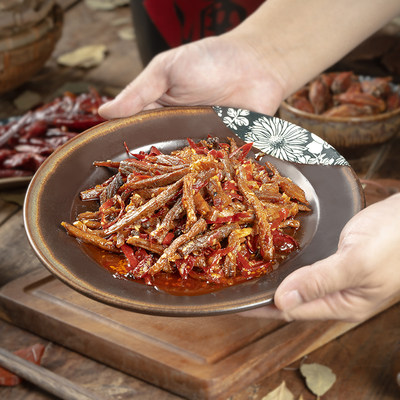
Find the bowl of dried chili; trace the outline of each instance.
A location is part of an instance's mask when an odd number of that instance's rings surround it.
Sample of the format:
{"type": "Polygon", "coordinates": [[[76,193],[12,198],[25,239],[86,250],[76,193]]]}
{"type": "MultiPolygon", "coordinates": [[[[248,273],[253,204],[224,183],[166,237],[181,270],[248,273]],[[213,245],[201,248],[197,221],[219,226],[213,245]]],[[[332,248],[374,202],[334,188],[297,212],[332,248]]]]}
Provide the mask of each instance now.
{"type": "Polygon", "coordinates": [[[343,72],[328,72],[320,75],[290,96],[280,105],[279,116],[283,119],[301,126],[318,135],[327,142],[340,150],[384,143],[396,135],[400,127],[400,90],[398,85],[392,84],[392,77],[370,77],[357,75],[351,71],[343,72]]]}

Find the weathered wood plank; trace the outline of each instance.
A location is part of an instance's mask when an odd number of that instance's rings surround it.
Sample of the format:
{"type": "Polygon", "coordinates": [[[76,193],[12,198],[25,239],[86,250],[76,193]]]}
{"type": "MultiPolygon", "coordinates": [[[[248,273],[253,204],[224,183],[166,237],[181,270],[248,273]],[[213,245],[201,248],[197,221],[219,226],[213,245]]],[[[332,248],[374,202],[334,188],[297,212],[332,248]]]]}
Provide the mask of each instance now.
{"type": "MultiPolygon", "coordinates": [[[[214,317],[181,318],[175,317],[158,317],[133,313],[108,306],[80,295],[47,273],[41,271],[23,277],[10,283],[0,291],[0,301],[3,317],[22,327],[88,356],[105,364],[191,399],[224,399],[281,369],[354,328],[358,324],[333,321],[302,321],[287,323],[281,321],[243,317],[239,313],[214,317]]],[[[394,298],[383,309],[399,300],[394,298]]]]}
{"type": "Polygon", "coordinates": [[[7,202],[0,198],[0,226],[9,218],[16,212],[17,212],[19,208],[18,205],[7,202]]]}
{"type": "MultiPolygon", "coordinates": [[[[19,277],[24,275],[29,272],[39,268],[44,268],[30,246],[27,239],[23,223],[22,209],[18,209],[20,210],[13,214],[1,225],[0,234],[0,264],[1,268],[0,281],[0,286],[19,277]]],[[[13,205],[9,205],[5,207],[8,209],[13,208],[13,205]]]]}

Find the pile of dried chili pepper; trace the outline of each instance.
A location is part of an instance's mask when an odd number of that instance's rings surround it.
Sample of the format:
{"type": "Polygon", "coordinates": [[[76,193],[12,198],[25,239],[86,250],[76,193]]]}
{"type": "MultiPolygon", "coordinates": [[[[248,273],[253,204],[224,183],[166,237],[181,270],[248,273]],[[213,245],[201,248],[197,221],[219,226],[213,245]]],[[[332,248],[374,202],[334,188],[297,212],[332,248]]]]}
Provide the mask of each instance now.
{"type": "Polygon", "coordinates": [[[400,107],[400,95],[391,84],[392,78],[390,77],[362,78],[351,71],[337,72],[323,73],[313,80],[307,85],[292,95],[287,100],[288,104],[302,111],[333,117],[355,117],[379,114],[386,112],[392,111],[400,107]]]}
{"type": "Polygon", "coordinates": [[[0,126],[0,178],[24,176],[31,176],[55,149],[79,133],[104,121],[97,112],[100,105],[109,100],[106,96],[101,96],[94,88],[89,91],[78,95],[68,92],[52,101],[26,113],[18,119],[12,119],[7,123],[0,126]]]}
{"type": "Polygon", "coordinates": [[[229,285],[265,274],[273,270],[286,255],[297,250],[299,246],[292,234],[301,226],[297,218],[298,212],[310,210],[304,191],[288,178],[281,175],[270,162],[262,165],[247,156],[253,144],[238,146],[234,139],[229,138],[229,143],[221,143],[218,138],[210,137],[197,143],[188,138],[189,145],[170,154],[162,154],[155,146],[147,153],[132,154],[124,161],[95,161],[94,166],[116,169],[115,173],[106,181],[79,193],[82,200],[97,200],[99,205],[97,211],[87,211],[79,214],[73,224],[61,222],[70,235],[108,252],[120,253],[122,262],[112,268],[118,278],[142,280],[151,285],[160,274],[174,275],[182,282],[190,278],[213,284],[229,285]]]}

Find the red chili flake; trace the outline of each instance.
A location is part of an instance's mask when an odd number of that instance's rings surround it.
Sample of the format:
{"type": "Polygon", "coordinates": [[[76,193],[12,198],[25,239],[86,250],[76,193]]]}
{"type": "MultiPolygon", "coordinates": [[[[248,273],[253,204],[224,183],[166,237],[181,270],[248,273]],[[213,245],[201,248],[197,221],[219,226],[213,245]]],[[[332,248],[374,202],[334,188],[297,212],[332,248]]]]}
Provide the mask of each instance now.
{"type": "Polygon", "coordinates": [[[187,140],[191,148],[198,154],[202,154],[207,155],[209,151],[208,150],[206,147],[200,145],[195,143],[192,139],[188,138],[187,139],[187,140]]]}
{"type": "MultiPolygon", "coordinates": [[[[16,351],[15,350],[14,354],[24,359],[37,365],[40,365],[41,361],[43,355],[45,350],[45,346],[39,343],[16,351]]],[[[20,377],[12,373],[5,369],[0,367],[0,386],[14,386],[19,384],[22,380],[20,377]]]]}
{"type": "Polygon", "coordinates": [[[229,157],[232,158],[236,158],[240,161],[242,161],[247,155],[251,149],[253,144],[254,143],[247,143],[237,149],[231,153],[229,157]]]}
{"type": "Polygon", "coordinates": [[[292,237],[279,231],[280,230],[273,230],[272,233],[274,246],[281,252],[285,253],[289,253],[293,251],[295,249],[299,247],[299,245],[297,241],[292,237]]]}
{"type": "Polygon", "coordinates": [[[133,249],[131,246],[124,244],[120,247],[123,252],[129,263],[129,267],[128,270],[130,271],[134,269],[138,265],[138,261],[136,257],[133,249]]]}

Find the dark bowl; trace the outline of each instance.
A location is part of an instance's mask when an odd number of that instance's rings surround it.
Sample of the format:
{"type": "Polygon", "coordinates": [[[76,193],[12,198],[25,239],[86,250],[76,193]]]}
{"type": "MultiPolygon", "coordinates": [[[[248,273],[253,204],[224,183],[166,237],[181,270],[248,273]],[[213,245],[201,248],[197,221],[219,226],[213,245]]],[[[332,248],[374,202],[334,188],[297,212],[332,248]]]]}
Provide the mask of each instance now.
{"type": "MultiPolygon", "coordinates": [[[[300,126],[319,136],[328,143],[339,149],[358,148],[361,146],[369,146],[383,143],[394,137],[398,132],[400,128],[400,108],[389,111],[369,115],[351,116],[330,116],[308,112],[297,108],[290,104],[287,100],[282,102],[279,111],[279,116],[283,119],[300,126]]],[[[309,84],[300,89],[297,93],[308,90],[311,86],[313,82],[324,76],[334,75],[340,73],[324,73],[319,76],[309,84]]],[[[357,82],[372,81],[376,78],[368,76],[352,75],[357,82]]],[[[395,94],[399,94],[400,90],[399,86],[389,82],[387,84],[390,91],[395,94]]],[[[379,97],[383,100],[385,97],[379,97]]],[[[335,95],[331,92],[331,96],[335,95]]]]}
{"type": "Polygon", "coordinates": [[[400,126],[400,108],[392,111],[380,114],[361,117],[330,117],[309,113],[295,108],[284,101],[281,105],[279,111],[280,118],[301,126],[314,133],[333,146],[339,149],[344,148],[351,148],[371,145],[383,143],[391,139],[399,132],[400,126]]]}

